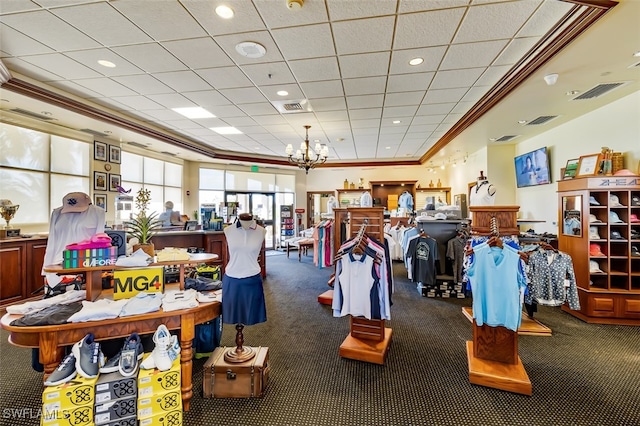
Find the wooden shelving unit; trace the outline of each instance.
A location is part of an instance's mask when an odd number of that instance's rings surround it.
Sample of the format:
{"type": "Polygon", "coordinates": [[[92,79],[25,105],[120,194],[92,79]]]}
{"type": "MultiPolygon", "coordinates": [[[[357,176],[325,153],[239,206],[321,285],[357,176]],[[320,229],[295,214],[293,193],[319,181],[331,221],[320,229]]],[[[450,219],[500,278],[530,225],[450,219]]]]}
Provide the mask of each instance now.
{"type": "Polygon", "coordinates": [[[570,210],[582,211],[578,235],[571,235],[563,231],[559,233],[559,249],[572,256],[575,272],[581,309],[576,312],[563,305],[563,310],[589,323],[632,325],[640,325],[640,256],[633,255],[632,247],[640,248],[640,239],[632,236],[640,233],[640,222],[634,222],[633,215],[640,218],[640,206],[633,205],[633,197],[640,197],[640,177],[601,177],[579,178],[558,182],[559,223],[564,223],[564,213],[570,210]],[[600,238],[596,239],[590,238],[590,227],[595,227],[600,238]],[[595,272],[590,269],[590,261],[595,261],[602,272],[595,272]],[[590,250],[591,244],[597,244],[602,254],[598,255],[590,250]],[[592,196],[598,205],[589,203],[592,196]],[[590,222],[590,217],[595,218],[598,222],[590,222]],[[615,223],[616,216],[621,221],[615,223]],[[619,204],[614,203],[616,197],[619,204]]]}

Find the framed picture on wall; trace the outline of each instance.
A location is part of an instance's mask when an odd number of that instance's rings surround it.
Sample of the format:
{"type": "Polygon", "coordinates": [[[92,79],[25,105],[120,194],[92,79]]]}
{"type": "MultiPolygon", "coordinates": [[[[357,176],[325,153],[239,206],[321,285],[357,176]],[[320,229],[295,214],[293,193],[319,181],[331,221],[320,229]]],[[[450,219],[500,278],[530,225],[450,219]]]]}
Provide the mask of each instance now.
{"type": "Polygon", "coordinates": [[[107,184],[107,173],[99,172],[95,171],[97,172],[94,172],[94,185],[93,183],[94,190],[105,191],[109,190],[108,189],[107,184]]]}
{"type": "Polygon", "coordinates": [[[599,164],[600,154],[592,154],[580,157],[577,169],[576,177],[593,176],[597,175],[599,164]]]}
{"type": "Polygon", "coordinates": [[[117,192],[119,187],[121,186],[121,175],[119,174],[109,174],[109,191],[113,191],[117,192]]]}
{"type": "Polygon", "coordinates": [[[107,211],[107,194],[94,194],[94,205],[95,205],[102,208],[106,211],[107,211]]]}
{"type": "Polygon", "coordinates": [[[96,141],[94,143],[94,160],[103,161],[107,162],[107,145],[108,144],[96,141]]]}
{"type": "Polygon", "coordinates": [[[118,146],[113,145],[109,145],[109,162],[111,163],[120,164],[121,162],[121,148],[118,146]]]}

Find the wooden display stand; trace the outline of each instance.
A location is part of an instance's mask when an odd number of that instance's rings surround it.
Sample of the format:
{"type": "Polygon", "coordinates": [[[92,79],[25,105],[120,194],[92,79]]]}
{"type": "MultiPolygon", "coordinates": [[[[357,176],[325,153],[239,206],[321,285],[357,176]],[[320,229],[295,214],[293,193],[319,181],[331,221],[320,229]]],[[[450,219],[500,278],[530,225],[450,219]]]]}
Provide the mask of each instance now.
{"type": "MultiPolygon", "coordinates": [[[[536,320],[523,315],[521,323],[518,329],[518,335],[537,336],[541,336],[548,337],[552,336],[552,330],[548,327],[536,320]]],[[[471,307],[463,307],[462,311],[464,315],[469,321],[473,322],[473,313],[471,307]]]]}
{"type": "Polygon", "coordinates": [[[392,328],[385,328],[385,320],[370,320],[363,318],[355,317],[350,317],[350,333],[344,340],[339,349],[339,355],[344,358],[352,359],[377,364],[384,364],[390,347],[392,335],[392,328]]]}
{"type": "MultiPolygon", "coordinates": [[[[532,392],[532,386],[525,369],[518,355],[518,332],[510,330],[504,327],[493,327],[486,325],[478,326],[473,319],[473,341],[466,342],[470,383],[531,396],[532,392]]],[[[470,207],[473,215],[472,224],[472,230],[480,234],[490,234],[498,237],[498,229],[505,231],[505,233],[518,234],[516,216],[519,206],[483,206],[479,207],[470,207]]]]}

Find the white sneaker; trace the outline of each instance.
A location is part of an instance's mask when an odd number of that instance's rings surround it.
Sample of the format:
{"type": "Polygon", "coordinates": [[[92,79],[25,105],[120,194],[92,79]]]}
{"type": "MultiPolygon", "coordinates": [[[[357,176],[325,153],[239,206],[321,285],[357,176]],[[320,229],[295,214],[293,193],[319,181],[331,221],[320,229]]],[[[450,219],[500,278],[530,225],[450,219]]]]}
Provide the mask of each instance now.
{"type": "Polygon", "coordinates": [[[181,349],[178,339],[176,335],[172,335],[170,341],[170,345],[168,349],[168,354],[172,361],[172,362],[176,360],[179,357],[181,349]]]}
{"type": "Polygon", "coordinates": [[[168,353],[172,337],[165,325],[161,324],[157,329],[153,336],[153,339],[155,346],[151,354],[144,359],[140,366],[143,369],[151,369],[156,368],[162,371],[166,371],[170,369],[172,364],[172,360],[168,353]]]}

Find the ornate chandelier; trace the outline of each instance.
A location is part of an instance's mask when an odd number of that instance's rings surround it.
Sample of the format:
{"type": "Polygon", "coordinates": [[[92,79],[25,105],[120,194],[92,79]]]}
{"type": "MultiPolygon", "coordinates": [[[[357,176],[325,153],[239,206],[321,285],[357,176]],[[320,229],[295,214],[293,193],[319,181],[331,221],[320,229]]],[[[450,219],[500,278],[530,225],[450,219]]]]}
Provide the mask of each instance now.
{"type": "Polygon", "coordinates": [[[301,169],[304,169],[306,174],[308,174],[309,169],[315,168],[318,165],[326,162],[328,151],[328,147],[317,142],[314,149],[310,154],[310,149],[308,137],[308,131],[311,126],[309,125],[305,125],[306,133],[305,139],[301,144],[294,156],[292,144],[288,144],[285,151],[288,156],[289,162],[297,166],[301,169]]]}

